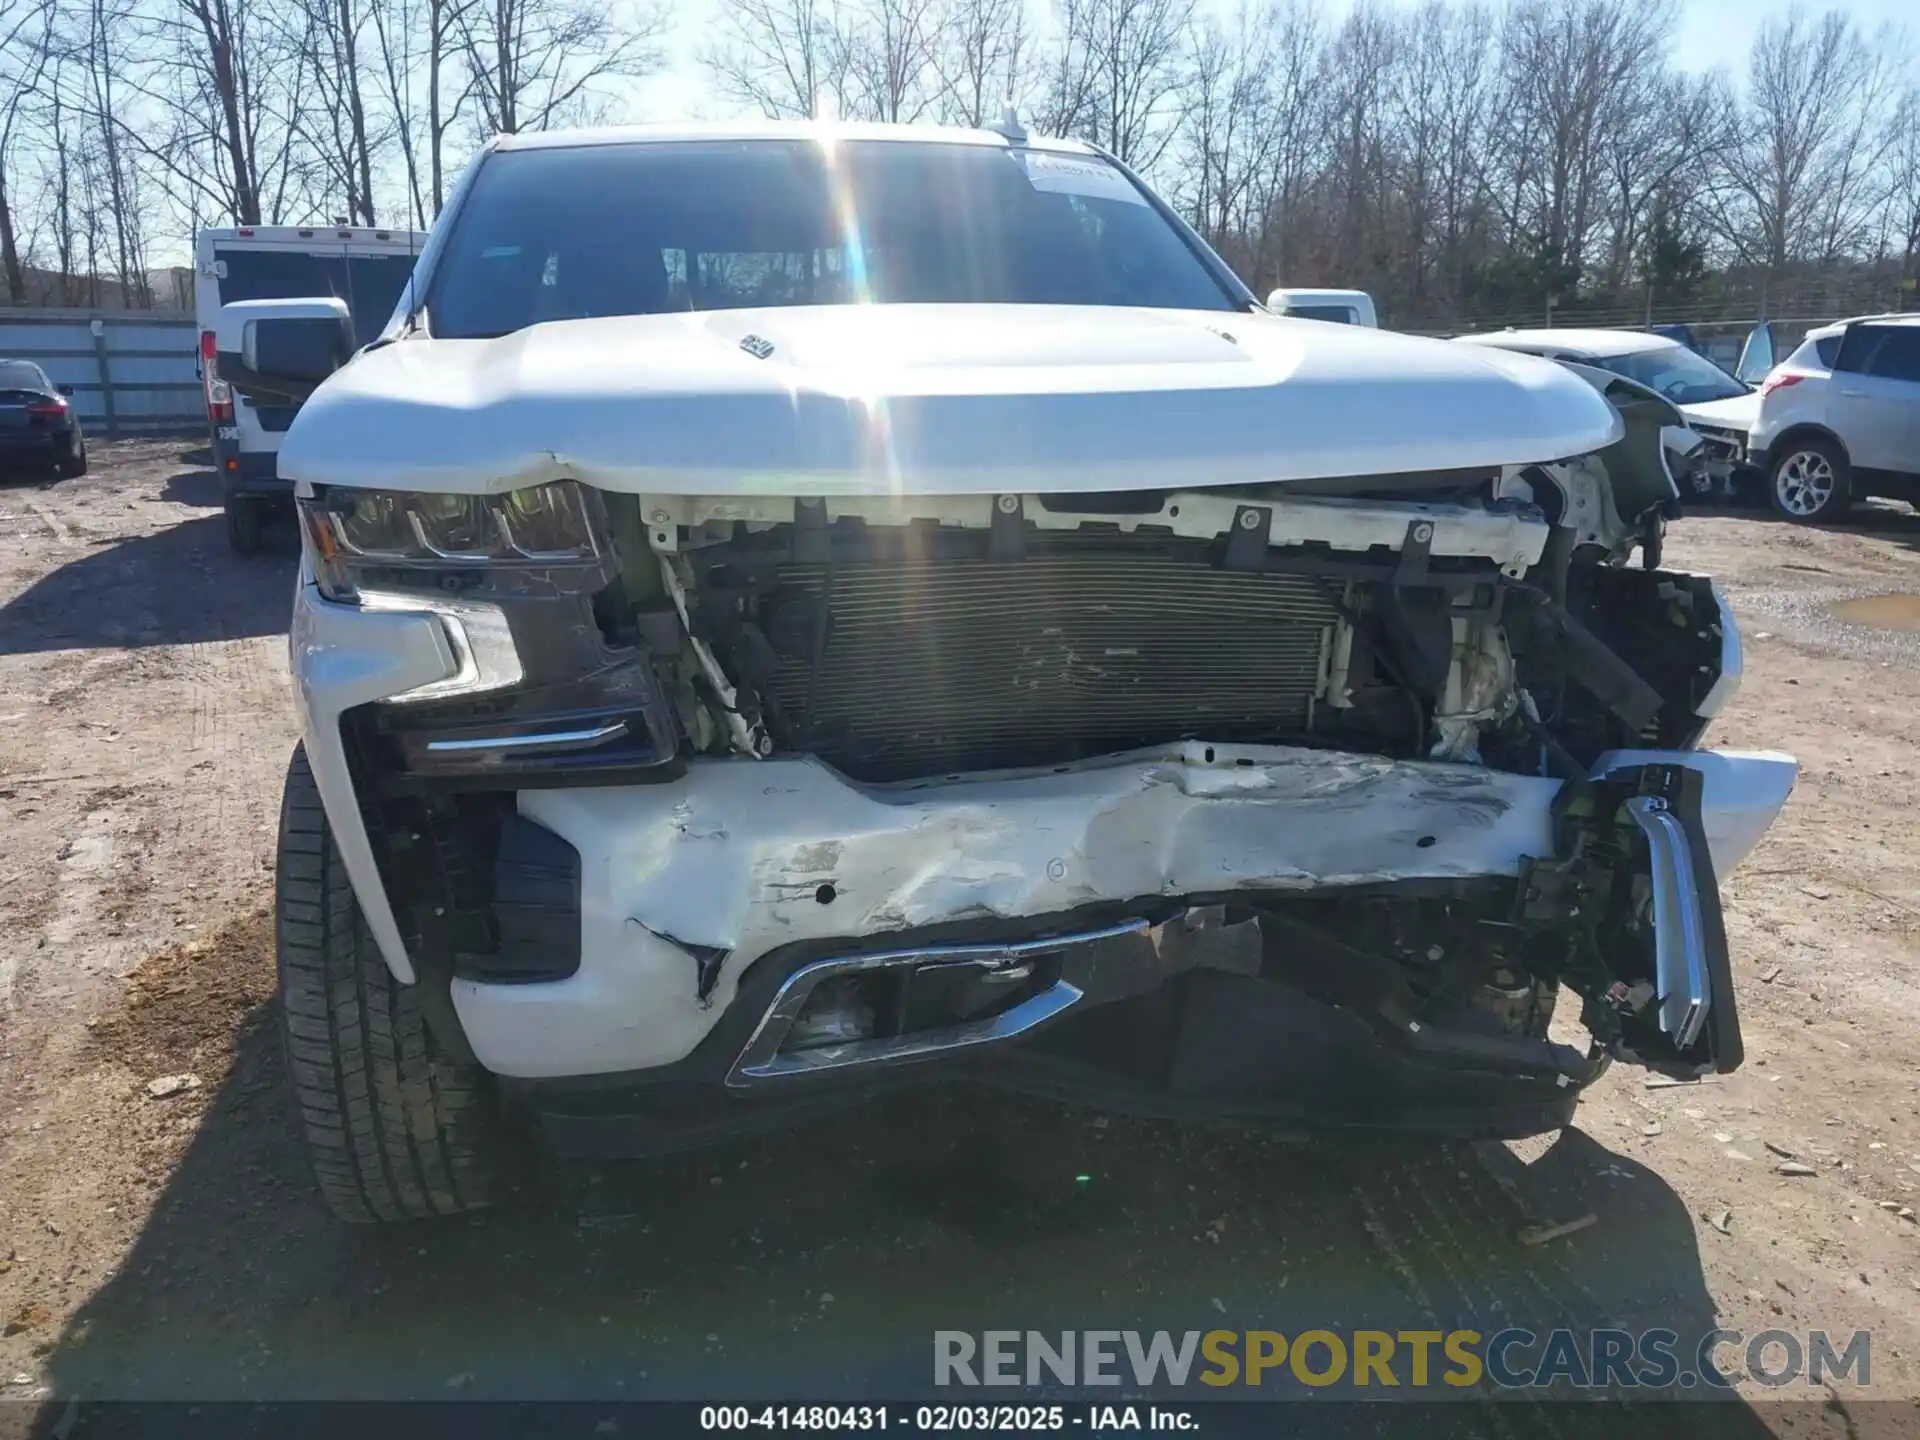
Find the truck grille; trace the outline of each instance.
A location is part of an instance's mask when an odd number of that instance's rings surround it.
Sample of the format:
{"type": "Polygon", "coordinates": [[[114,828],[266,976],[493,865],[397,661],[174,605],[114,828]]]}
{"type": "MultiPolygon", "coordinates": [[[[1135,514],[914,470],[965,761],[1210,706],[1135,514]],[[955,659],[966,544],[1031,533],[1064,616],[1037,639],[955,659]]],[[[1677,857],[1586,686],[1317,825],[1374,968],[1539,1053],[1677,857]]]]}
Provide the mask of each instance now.
{"type": "MultiPolygon", "coordinates": [[[[766,691],[797,744],[858,779],[883,780],[1058,763],[1176,739],[1259,740],[1305,729],[1336,612],[1324,588],[1308,577],[1227,572],[1156,543],[1121,538],[1096,546],[1076,542],[1008,561],[911,558],[839,564],[832,577],[825,642],[815,674],[812,647],[790,646],[766,691]]],[[[794,606],[785,623],[770,615],[773,631],[794,634],[797,616],[817,617],[826,578],[822,565],[784,565],[770,607],[794,606]]]]}

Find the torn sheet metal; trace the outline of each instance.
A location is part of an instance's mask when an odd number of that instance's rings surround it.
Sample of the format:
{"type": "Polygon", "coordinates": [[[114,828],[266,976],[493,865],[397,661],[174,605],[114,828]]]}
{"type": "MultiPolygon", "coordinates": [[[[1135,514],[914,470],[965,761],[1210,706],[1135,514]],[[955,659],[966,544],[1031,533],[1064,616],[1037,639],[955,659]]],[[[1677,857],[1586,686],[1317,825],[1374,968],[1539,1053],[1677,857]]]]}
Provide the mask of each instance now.
{"type": "MultiPolygon", "coordinates": [[[[565,982],[506,987],[455,981],[455,1004],[481,1063],[499,1073],[528,1077],[633,1070],[683,1059],[730,1003],[739,977],[762,954],[797,941],[876,936],[958,921],[1053,916],[1095,902],[1516,874],[1522,858],[1551,853],[1549,808],[1560,782],[1462,766],[1282,747],[1210,746],[1192,742],[1049,772],[906,786],[859,787],[812,759],[703,762],[675,785],[523,791],[520,812],[564,837],[582,854],[582,966],[565,982]],[[729,952],[712,992],[703,1002],[689,945],[729,952]]],[[[1708,774],[1708,794],[1745,784],[1744,757],[1724,757],[1708,774]]],[[[1674,753],[1682,765],[1709,757],[1674,753]]]]}

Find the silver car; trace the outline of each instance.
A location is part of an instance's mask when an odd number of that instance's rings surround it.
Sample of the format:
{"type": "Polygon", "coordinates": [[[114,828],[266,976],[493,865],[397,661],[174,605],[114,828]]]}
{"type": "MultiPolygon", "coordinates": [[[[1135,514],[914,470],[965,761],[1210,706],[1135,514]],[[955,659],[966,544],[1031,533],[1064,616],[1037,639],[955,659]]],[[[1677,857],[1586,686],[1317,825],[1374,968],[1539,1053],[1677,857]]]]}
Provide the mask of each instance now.
{"type": "Polygon", "coordinates": [[[1914,502],[1920,499],[1920,315],[1886,315],[1850,320],[1816,330],[1762,383],[1759,413],[1749,438],[1753,462],[1767,474],[1769,500],[1776,512],[1797,521],[1824,522],[1840,519],[1855,499],[1878,495],[1914,502]]]}

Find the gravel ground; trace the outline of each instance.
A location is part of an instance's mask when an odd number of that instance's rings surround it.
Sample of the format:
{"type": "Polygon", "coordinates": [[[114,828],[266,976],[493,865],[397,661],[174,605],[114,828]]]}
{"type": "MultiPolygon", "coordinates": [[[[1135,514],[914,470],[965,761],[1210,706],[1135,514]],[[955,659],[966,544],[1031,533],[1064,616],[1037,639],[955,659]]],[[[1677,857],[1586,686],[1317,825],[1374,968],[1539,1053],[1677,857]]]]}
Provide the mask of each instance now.
{"type": "MultiPolygon", "coordinates": [[[[1316,1143],[1126,1120],[976,1093],[923,1092],[781,1136],[636,1168],[543,1167],[501,1211],[467,1223],[370,1233],[335,1226],[318,1207],[286,1107],[272,1026],[269,901],[279,782],[294,738],[283,655],[294,541],[247,560],[225,552],[215,477],[178,445],[101,445],[85,480],[0,489],[0,1388],[43,1407],[81,1398],[823,1396],[902,1393],[925,1386],[934,1328],[1582,1327],[1872,1330],[1872,1385],[1773,1393],[1749,1383],[1714,1415],[1747,1433],[1894,1433],[1920,1393],[1920,1227],[1902,1207],[1920,1204],[1920,858],[1914,849],[1916,634],[1839,623],[1835,601],[1920,589],[1920,516],[1875,506],[1845,529],[1810,532],[1735,513],[1688,518],[1673,529],[1668,562],[1721,574],[1747,628],[1748,681],[1713,741],[1796,752],[1805,774],[1783,819],[1730,884],[1726,905],[1751,1060],[1736,1076],[1658,1089],[1619,1066],[1584,1101],[1577,1129],[1517,1146],[1316,1143]],[[1548,1244],[1521,1244],[1523,1228],[1593,1214],[1595,1223],[1548,1244]],[[151,1081],[193,1076],[159,1099],[151,1081]]],[[[1463,1405],[1456,1433],[1566,1433],[1564,1421],[1463,1405]]]]}

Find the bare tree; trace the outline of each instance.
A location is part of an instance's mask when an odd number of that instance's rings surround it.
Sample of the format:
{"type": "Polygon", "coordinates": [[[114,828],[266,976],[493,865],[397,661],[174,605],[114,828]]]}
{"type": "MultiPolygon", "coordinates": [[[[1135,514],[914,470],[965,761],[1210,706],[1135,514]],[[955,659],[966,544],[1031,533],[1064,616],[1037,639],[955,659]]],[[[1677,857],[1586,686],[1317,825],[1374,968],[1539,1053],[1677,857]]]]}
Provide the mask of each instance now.
{"type": "Polygon", "coordinates": [[[1185,61],[1185,45],[1193,14],[1192,0],[1060,0],[1056,14],[1060,35],[1048,72],[1043,128],[1091,140],[1135,168],[1148,169],[1159,161],[1173,138],[1185,61]]]}
{"type": "Polygon", "coordinates": [[[1329,113],[1327,122],[1336,147],[1324,182],[1334,221],[1324,238],[1331,248],[1322,261],[1379,270],[1385,258],[1378,247],[1388,183],[1389,105],[1402,55],[1402,36],[1394,17],[1369,3],[1351,10],[1330,44],[1323,81],[1329,113]]]}
{"type": "Polygon", "coordinates": [[[463,114],[470,89],[457,65],[457,37],[470,0],[387,0],[373,5],[370,12],[380,59],[380,83],[389,112],[415,224],[423,229],[440,211],[445,199],[446,137],[463,114]],[[418,108],[424,91],[424,113],[418,108]],[[423,148],[426,174],[421,174],[423,148]]]}
{"type": "Polygon", "coordinates": [[[1024,0],[954,0],[945,17],[933,63],[941,88],[938,107],[943,120],[977,127],[990,123],[1007,103],[1019,102],[1031,45],[1028,11],[1024,0]]]}
{"type": "Polygon", "coordinates": [[[659,8],[637,8],[620,19],[596,0],[477,0],[459,16],[459,28],[482,122],[488,131],[509,134],[580,121],[593,110],[603,83],[617,77],[638,78],[656,70],[665,62],[661,42],[671,25],[669,12],[659,8]]]}
{"type": "Polygon", "coordinates": [[[29,98],[36,92],[50,60],[52,0],[0,0],[0,269],[4,274],[10,300],[20,304],[27,296],[9,186],[9,171],[16,131],[29,98]]]}
{"type": "Polygon", "coordinates": [[[885,122],[914,122],[928,113],[939,98],[940,86],[936,62],[944,23],[935,0],[858,0],[844,48],[858,116],[885,122]]]}
{"type": "Polygon", "coordinates": [[[714,26],[715,39],[700,51],[700,62],[725,98],[771,118],[809,118],[818,114],[821,101],[828,96],[844,111],[847,92],[845,28],[831,0],[725,0],[714,26]]]}
{"type": "Polygon", "coordinates": [[[1827,259],[1857,236],[1870,203],[1869,176],[1874,148],[1885,140],[1880,121],[1891,99],[1885,61],[1842,11],[1831,11],[1814,21],[1797,9],[1763,24],[1752,49],[1745,102],[1738,121],[1740,143],[1730,147],[1719,170],[1721,188],[1720,231],[1742,257],[1777,270],[1800,258],[1827,259]]]}
{"type": "Polygon", "coordinates": [[[383,149],[384,136],[374,131],[367,83],[375,72],[364,60],[371,48],[366,33],[383,0],[305,0],[287,19],[299,28],[287,37],[289,45],[308,57],[313,87],[312,102],[300,111],[303,139],[325,173],[328,191],[343,198],[343,215],[351,224],[376,224],[374,185],[376,151],[383,149]]]}
{"type": "Polygon", "coordinates": [[[146,59],[126,68],[125,84],[150,109],[138,125],[121,116],[125,139],[138,148],[180,207],[244,224],[277,222],[310,194],[313,162],[302,141],[303,108],[313,60],[303,47],[286,43],[295,30],[278,11],[281,0],[149,0],[144,9],[146,59]]]}
{"type": "Polygon", "coordinates": [[[47,225],[60,278],[62,305],[79,304],[79,273],[77,265],[74,181],[76,168],[73,139],[70,132],[72,107],[65,100],[68,58],[63,52],[56,51],[50,64],[51,82],[48,88],[42,184],[47,200],[47,225]]]}
{"type": "Polygon", "coordinates": [[[1736,133],[1729,98],[1719,74],[1694,77],[1651,71],[1633,79],[1621,116],[1603,139],[1609,206],[1609,236],[1605,283],[1616,290],[1624,287],[1633,276],[1635,257],[1642,254],[1647,224],[1657,204],[1667,204],[1666,220],[1672,221],[1678,184],[1689,173],[1696,181],[1722,160],[1736,133]]]}
{"type": "Polygon", "coordinates": [[[1300,0],[1281,0],[1238,12],[1230,25],[1211,15],[1197,24],[1190,43],[1180,140],[1173,155],[1173,189],[1198,228],[1258,290],[1278,282],[1291,256],[1279,252],[1306,236],[1301,202],[1320,151],[1324,111],[1316,81],[1323,41],[1317,11],[1300,0]]]}
{"type": "Polygon", "coordinates": [[[144,218],[139,200],[138,174],[124,137],[122,77],[127,64],[121,46],[129,28],[131,11],[116,0],[86,0],[85,27],[82,54],[95,140],[96,196],[106,212],[102,228],[107,232],[124,303],[137,309],[150,307],[145,265],[144,218]]]}
{"type": "Polygon", "coordinates": [[[1491,110],[1493,18],[1484,7],[1429,0],[1404,22],[1400,59],[1388,103],[1388,129],[1396,138],[1394,201],[1402,241],[1395,265],[1408,319],[1422,318],[1459,302],[1466,254],[1484,237],[1486,140],[1491,110]]]}
{"type": "Polygon", "coordinates": [[[1665,0],[1521,0],[1507,15],[1502,31],[1503,80],[1513,99],[1505,121],[1506,152],[1518,211],[1512,218],[1530,232],[1540,273],[1550,287],[1571,286],[1582,272],[1589,243],[1604,219],[1603,190],[1606,139],[1629,118],[1641,77],[1662,67],[1672,28],[1672,12],[1665,0]]]}
{"type": "Polygon", "coordinates": [[[1909,86],[1900,98],[1890,123],[1887,146],[1888,192],[1887,197],[1889,228],[1900,244],[1902,258],[1901,275],[1903,292],[1912,287],[1916,277],[1916,263],[1920,261],[1920,87],[1909,86]]]}

